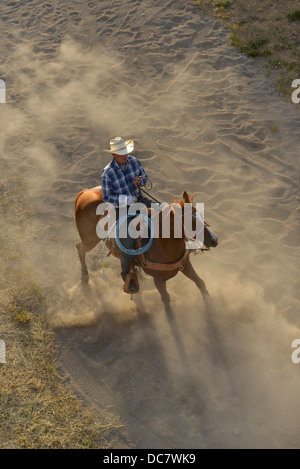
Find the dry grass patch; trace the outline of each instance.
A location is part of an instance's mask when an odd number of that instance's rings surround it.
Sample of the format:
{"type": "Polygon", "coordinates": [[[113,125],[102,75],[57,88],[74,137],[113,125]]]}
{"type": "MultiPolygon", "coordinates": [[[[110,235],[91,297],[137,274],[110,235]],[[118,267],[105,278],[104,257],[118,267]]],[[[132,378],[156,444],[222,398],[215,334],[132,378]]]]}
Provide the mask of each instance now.
{"type": "Polygon", "coordinates": [[[117,436],[117,432],[122,426],[117,415],[108,410],[103,412],[101,421],[95,420],[88,410],[81,405],[59,374],[56,361],[57,357],[54,334],[48,326],[46,319],[46,301],[44,293],[35,280],[22,248],[26,238],[26,233],[35,214],[25,202],[26,188],[19,177],[11,177],[0,188],[0,335],[0,339],[5,341],[6,349],[6,363],[0,363],[0,448],[98,448],[113,447],[117,436]]]}
{"type": "Polygon", "coordinates": [[[231,34],[231,42],[243,53],[248,56],[253,57],[263,62],[266,68],[266,73],[272,76],[278,91],[287,101],[291,102],[292,90],[291,86],[294,79],[300,78],[300,12],[298,0],[254,0],[250,2],[246,0],[219,1],[215,0],[196,0],[196,3],[229,27],[231,34]]]}

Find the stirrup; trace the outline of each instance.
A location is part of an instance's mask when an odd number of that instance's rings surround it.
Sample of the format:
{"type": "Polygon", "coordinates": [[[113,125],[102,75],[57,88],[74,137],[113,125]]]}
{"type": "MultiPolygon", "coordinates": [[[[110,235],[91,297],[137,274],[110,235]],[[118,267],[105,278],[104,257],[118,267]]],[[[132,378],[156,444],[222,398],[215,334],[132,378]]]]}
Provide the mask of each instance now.
{"type": "Polygon", "coordinates": [[[130,267],[130,269],[127,275],[126,276],[124,284],[123,289],[124,292],[132,295],[139,292],[139,284],[137,275],[134,268],[134,264],[132,263],[130,267]]]}

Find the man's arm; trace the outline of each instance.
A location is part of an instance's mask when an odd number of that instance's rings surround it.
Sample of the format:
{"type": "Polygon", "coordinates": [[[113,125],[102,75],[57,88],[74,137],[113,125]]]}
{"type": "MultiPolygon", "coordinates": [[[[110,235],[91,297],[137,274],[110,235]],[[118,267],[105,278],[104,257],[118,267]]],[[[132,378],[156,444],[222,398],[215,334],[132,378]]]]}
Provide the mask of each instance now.
{"type": "Polygon", "coordinates": [[[148,179],[148,177],[142,165],[139,160],[137,160],[138,164],[139,172],[140,183],[142,186],[146,184],[148,179]]]}
{"type": "Polygon", "coordinates": [[[110,181],[108,176],[104,174],[102,177],[102,185],[103,201],[111,203],[116,206],[118,206],[119,202],[119,196],[118,194],[114,194],[111,189],[112,186],[112,182],[110,181]]]}

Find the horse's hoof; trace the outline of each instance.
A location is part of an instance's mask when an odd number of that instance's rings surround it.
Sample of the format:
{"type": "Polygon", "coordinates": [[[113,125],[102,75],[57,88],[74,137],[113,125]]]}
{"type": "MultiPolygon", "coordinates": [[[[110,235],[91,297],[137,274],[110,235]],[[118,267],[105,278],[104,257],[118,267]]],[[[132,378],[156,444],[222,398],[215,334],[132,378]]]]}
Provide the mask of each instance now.
{"type": "Polygon", "coordinates": [[[89,281],[89,274],[87,270],[87,269],[81,271],[81,281],[82,285],[87,285],[89,281]]]}
{"type": "Polygon", "coordinates": [[[165,305],[165,312],[169,318],[170,320],[174,320],[173,310],[172,309],[170,305],[165,305]]]}

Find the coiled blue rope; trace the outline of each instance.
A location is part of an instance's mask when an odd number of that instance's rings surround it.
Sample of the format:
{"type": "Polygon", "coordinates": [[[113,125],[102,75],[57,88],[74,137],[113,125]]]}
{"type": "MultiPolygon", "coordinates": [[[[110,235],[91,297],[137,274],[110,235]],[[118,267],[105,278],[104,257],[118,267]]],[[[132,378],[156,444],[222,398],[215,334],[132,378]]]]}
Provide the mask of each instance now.
{"type": "Polygon", "coordinates": [[[125,253],[133,256],[141,254],[147,251],[152,245],[154,236],[154,232],[152,222],[149,217],[142,214],[137,215],[135,214],[126,214],[115,222],[111,227],[108,232],[105,239],[102,249],[101,259],[102,263],[102,278],[105,278],[104,269],[104,264],[103,260],[104,250],[105,245],[111,231],[115,226],[115,237],[117,245],[121,251],[125,253]],[[147,244],[141,248],[135,249],[128,249],[124,247],[120,241],[119,236],[119,226],[130,217],[135,217],[137,216],[145,220],[146,220],[150,229],[150,238],[147,244]]]}

